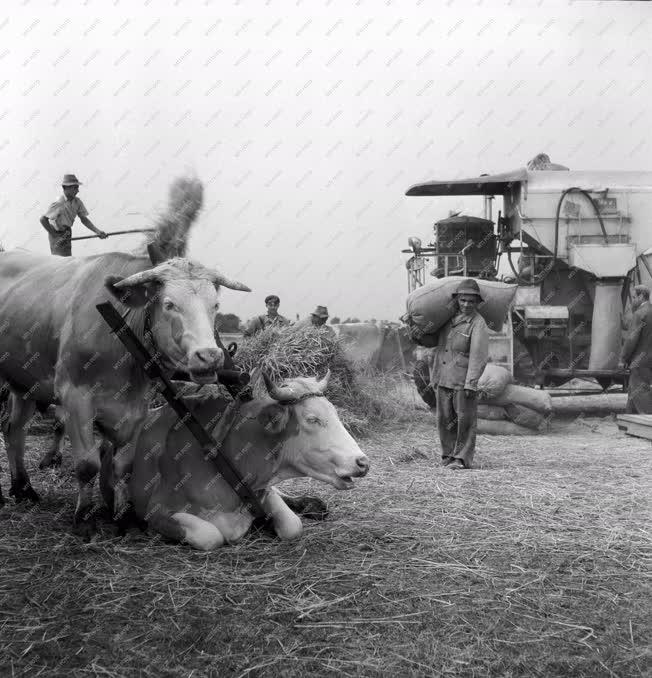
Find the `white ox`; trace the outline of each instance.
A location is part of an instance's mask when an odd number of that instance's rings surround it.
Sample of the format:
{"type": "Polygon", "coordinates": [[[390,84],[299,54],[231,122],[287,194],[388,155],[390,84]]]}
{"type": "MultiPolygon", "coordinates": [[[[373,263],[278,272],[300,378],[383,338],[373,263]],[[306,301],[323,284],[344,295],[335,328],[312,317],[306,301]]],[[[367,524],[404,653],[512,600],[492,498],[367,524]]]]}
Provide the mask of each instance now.
{"type": "Polygon", "coordinates": [[[99,443],[93,438],[94,423],[114,446],[115,495],[113,505],[115,518],[124,518],[128,503],[127,482],[133,459],[133,443],[148,412],[144,396],[149,383],[142,369],[136,365],[118,338],[113,335],[96,309],[97,303],[113,301],[130,326],[171,371],[183,371],[196,383],[216,381],[216,371],[224,363],[224,352],[217,346],[213,330],[220,286],[249,291],[247,287],[186,258],[174,258],[153,267],[148,257],[117,252],[87,257],[66,257],[42,256],[23,251],[0,252],[0,374],[12,390],[10,418],[5,436],[11,476],[11,495],[18,499],[38,500],[23,463],[26,424],[32,416],[37,403],[48,404],[58,399],[66,414],[66,431],[70,438],[79,490],[75,518],[76,531],[88,537],[94,530],[93,483],[100,467],[99,443]]]}
{"type": "MultiPolygon", "coordinates": [[[[289,379],[279,386],[266,385],[269,395],[243,403],[232,421],[221,422],[220,416],[228,404],[226,400],[214,396],[184,398],[185,402],[209,431],[225,426],[228,431],[221,448],[260,499],[278,536],[284,539],[297,538],[302,532],[301,521],[273,485],[285,479],[306,476],[328,483],[339,489],[353,488],[353,478],[365,476],[369,468],[369,461],[342,424],[334,407],[324,395],[329,374],[320,381],[313,378],[289,379]]],[[[169,405],[150,412],[138,439],[130,491],[138,516],[157,532],[177,542],[186,542],[198,549],[207,550],[239,541],[250,528],[253,518],[234,491],[218,473],[215,461],[206,455],[185,427],[176,428],[176,417],[169,405]]],[[[102,490],[107,500],[111,498],[111,469],[108,465],[102,469],[102,490]]]]}

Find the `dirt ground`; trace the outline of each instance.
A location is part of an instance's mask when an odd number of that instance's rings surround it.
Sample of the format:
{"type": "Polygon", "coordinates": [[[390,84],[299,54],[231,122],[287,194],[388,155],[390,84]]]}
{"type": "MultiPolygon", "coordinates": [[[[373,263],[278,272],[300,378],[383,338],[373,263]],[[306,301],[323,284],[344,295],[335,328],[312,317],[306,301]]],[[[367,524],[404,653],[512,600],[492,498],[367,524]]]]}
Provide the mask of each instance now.
{"type": "MultiPolygon", "coordinates": [[[[0,674],[10,676],[545,676],[642,676],[650,673],[649,534],[652,443],[620,434],[612,417],[558,415],[547,435],[518,438],[479,436],[475,470],[455,472],[440,467],[431,413],[415,410],[414,422],[359,441],[372,462],[371,473],[348,493],[309,481],[290,481],[284,489],[309,492],[327,500],[332,514],[324,523],[306,522],[303,538],[285,544],[264,533],[254,533],[242,543],[208,554],[165,543],[143,533],[117,539],[105,528],[91,543],[83,544],[69,533],[75,496],[69,454],[61,470],[38,471],[37,464],[48,438],[41,433],[28,437],[28,467],[43,501],[35,507],[8,503],[0,512],[0,674]]],[[[9,481],[3,461],[2,485],[6,495],[9,481]]]]}

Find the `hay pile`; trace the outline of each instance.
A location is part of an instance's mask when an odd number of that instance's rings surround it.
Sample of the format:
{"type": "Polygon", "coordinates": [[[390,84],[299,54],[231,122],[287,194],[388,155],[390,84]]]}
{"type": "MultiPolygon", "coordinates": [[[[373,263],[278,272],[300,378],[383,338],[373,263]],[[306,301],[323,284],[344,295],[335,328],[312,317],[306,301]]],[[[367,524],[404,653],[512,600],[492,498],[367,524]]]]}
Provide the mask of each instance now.
{"type": "Polygon", "coordinates": [[[139,249],[139,253],[146,254],[148,245],[153,244],[166,260],[175,257],[184,257],[187,249],[189,231],[203,205],[203,185],[197,177],[183,176],[175,179],[170,186],[168,204],[166,210],[157,216],[155,223],[155,231],[148,234],[146,240],[139,249]]]}
{"type": "Polygon", "coordinates": [[[379,426],[408,420],[414,416],[415,403],[396,396],[398,385],[396,377],[357,367],[346,358],[340,340],[326,327],[303,326],[297,327],[290,326],[285,328],[269,327],[251,337],[243,339],[235,359],[237,364],[244,370],[251,371],[257,366],[277,383],[284,379],[300,376],[316,376],[320,378],[330,369],[331,373],[327,391],[328,397],[337,408],[342,422],[350,431],[359,435],[366,435],[379,426]]]}

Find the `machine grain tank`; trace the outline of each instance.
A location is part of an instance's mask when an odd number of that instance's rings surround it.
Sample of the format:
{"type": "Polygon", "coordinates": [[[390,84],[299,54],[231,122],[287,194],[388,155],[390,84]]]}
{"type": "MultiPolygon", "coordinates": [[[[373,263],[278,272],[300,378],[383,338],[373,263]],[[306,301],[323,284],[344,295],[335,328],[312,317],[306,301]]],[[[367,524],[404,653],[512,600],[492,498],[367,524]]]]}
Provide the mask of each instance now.
{"type": "Polygon", "coordinates": [[[627,373],[618,367],[625,322],[631,310],[632,287],[639,283],[652,285],[652,172],[616,171],[572,171],[544,162],[549,169],[524,168],[507,173],[452,180],[432,181],[411,186],[405,194],[409,196],[485,196],[485,218],[455,216],[435,224],[435,240],[424,248],[418,238],[409,238],[408,292],[430,280],[429,276],[460,275],[517,282],[519,287],[502,335],[493,335],[490,349],[493,361],[504,364],[522,384],[560,385],[574,378],[593,378],[604,388],[615,383],[626,384],[627,373]],[[503,199],[496,220],[492,221],[492,199],[503,199]]]}

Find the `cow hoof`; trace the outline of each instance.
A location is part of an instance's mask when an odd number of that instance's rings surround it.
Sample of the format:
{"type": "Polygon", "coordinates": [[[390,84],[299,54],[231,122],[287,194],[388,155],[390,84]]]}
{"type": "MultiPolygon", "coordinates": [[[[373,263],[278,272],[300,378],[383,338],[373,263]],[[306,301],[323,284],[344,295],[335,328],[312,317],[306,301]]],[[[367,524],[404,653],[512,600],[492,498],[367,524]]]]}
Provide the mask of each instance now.
{"type": "Polygon", "coordinates": [[[47,453],[42,459],[39,464],[39,469],[42,470],[49,468],[59,468],[62,464],[62,454],[51,454],[47,453]]]}
{"type": "Polygon", "coordinates": [[[303,497],[295,500],[294,506],[292,506],[295,513],[307,519],[314,520],[325,520],[329,515],[329,511],[325,502],[316,497],[303,497]]]}
{"type": "Polygon", "coordinates": [[[94,517],[87,519],[78,519],[76,516],[73,525],[73,533],[82,538],[84,542],[89,542],[96,532],[96,523],[94,517]]]}
{"type": "Polygon", "coordinates": [[[15,484],[13,482],[9,494],[18,503],[29,501],[33,503],[37,503],[41,500],[39,496],[29,483],[15,484]]]}
{"type": "Polygon", "coordinates": [[[141,520],[132,507],[129,506],[118,515],[114,517],[114,522],[117,528],[117,532],[118,536],[125,536],[129,530],[136,529],[143,531],[146,529],[146,522],[141,520]]]}

